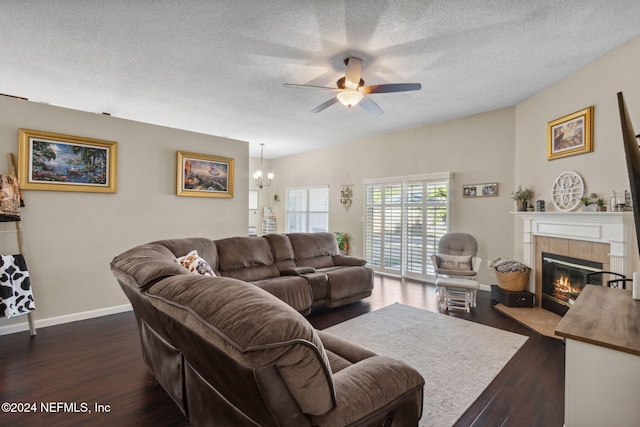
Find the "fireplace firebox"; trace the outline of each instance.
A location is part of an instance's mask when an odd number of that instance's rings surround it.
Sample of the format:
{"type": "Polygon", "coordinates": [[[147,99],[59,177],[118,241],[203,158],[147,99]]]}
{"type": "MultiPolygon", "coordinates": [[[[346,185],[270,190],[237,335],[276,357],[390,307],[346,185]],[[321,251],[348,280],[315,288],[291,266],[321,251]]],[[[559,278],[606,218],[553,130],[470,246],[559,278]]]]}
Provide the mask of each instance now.
{"type": "MultiPolygon", "coordinates": [[[[567,312],[587,284],[587,275],[591,273],[603,271],[603,264],[601,263],[566,256],[543,252],[542,255],[542,293],[541,304],[543,308],[562,316],[567,312]]],[[[593,275],[590,279],[589,284],[602,286],[602,275],[593,275]]]]}

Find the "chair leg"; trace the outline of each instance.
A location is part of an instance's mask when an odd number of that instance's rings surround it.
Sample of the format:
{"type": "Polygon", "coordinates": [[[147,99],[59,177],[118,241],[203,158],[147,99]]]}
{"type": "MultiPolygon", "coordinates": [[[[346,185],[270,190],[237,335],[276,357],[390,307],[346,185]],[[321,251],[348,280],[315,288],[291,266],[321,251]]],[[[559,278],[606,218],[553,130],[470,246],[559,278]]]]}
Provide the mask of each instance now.
{"type": "Polygon", "coordinates": [[[470,313],[472,307],[476,307],[477,299],[477,294],[476,289],[458,288],[454,286],[443,286],[442,283],[439,287],[436,279],[436,285],[435,289],[438,299],[438,306],[441,311],[447,311],[450,309],[463,309],[468,313],[470,313]]]}
{"type": "Polygon", "coordinates": [[[470,312],[470,308],[471,302],[468,290],[448,287],[443,287],[443,303],[447,310],[452,309],[463,309],[467,312],[470,312]]]}
{"type": "Polygon", "coordinates": [[[436,291],[438,302],[438,308],[443,311],[446,311],[448,308],[447,303],[446,288],[442,287],[436,287],[436,291]]]}

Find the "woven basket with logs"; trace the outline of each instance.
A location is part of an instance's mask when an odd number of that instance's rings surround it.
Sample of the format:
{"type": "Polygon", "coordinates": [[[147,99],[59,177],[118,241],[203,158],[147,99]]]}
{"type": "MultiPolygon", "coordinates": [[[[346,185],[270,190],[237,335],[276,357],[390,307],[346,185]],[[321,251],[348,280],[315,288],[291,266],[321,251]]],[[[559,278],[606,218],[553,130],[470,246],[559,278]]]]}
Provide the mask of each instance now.
{"type": "Polygon", "coordinates": [[[528,286],[531,269],[527,266],[517,261],[511,260],[498,261],[493,265],[498,282],[498,286],[506,291],[519,292],[524,291],[528,286]]]}

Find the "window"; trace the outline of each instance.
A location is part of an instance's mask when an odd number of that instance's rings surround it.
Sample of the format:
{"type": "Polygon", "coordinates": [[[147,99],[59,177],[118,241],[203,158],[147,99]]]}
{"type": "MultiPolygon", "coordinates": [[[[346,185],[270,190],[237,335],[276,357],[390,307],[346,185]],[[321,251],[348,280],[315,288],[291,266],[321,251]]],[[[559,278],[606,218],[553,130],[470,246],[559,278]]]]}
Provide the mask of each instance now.
{"type": "Polygon", "coordinates": [[[286,229],[288,233],[297,232],[327,232],[329,229],[328,221],[329,223],[329,189],[327,185],[323,187],[304,188],[287,190],[287,198],[286,229]]]}
{"type": "Polygon", "coordinates": [[[441,236],[448,231],[448,215],[449,211],[448,194],[450,174],[444,173],[380,180],[365,180],[366,203],[365,228],[365,257],[371,266],[377,271],[404,276],[425,279],[433,279],[434,271],[430,256],[437,252],[437,245],[441,236]]]}

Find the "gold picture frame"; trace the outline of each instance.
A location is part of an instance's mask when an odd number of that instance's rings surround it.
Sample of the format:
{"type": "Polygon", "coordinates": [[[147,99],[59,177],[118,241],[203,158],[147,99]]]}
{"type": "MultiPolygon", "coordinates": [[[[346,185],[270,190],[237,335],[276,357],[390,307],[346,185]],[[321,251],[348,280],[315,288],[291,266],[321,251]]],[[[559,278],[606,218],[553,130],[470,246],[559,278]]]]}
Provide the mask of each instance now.
{"type": "Polygon", "coordinates": [[[19,185],[22,190],[39,190],[83,192],[116,193],[117,185],[117,142],[27,129],[19,129],[18,136],[18,177],[19,185]]]}
{"type": "Polygon", "coordinates": [[[593,152],[593,117],[594,107],[591,106],[571,114],[548,123],[548,160],[589,152],[593,152]]]}
{"type": "Polygon", "coordinates": [[[177,154],[177,196],[233,198],[234,186],[234,159],[225,157],[178,151],[177,154]]]}

